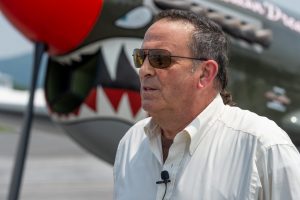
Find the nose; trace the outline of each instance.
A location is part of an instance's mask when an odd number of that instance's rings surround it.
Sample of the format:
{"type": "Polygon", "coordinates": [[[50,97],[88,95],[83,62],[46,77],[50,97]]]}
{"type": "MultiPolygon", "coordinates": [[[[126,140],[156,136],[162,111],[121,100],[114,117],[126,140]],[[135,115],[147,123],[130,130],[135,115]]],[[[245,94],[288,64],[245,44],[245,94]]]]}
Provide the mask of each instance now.
{"type": "Polygon", "coordinates": [[[139,75],[140,79],[145,78],[143,77],[153,76],[155,73],[155,69],[152,67],[150,63],[149,64],[148,56],[147,56],[144,61],[139,71],[139,75]]]}

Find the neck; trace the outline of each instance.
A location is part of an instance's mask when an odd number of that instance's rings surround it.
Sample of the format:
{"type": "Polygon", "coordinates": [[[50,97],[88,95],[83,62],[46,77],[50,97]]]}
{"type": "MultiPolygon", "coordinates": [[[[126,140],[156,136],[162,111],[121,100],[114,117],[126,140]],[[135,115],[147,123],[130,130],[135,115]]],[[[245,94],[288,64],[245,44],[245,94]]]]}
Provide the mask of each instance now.
{"type": "Polygon", "coordinates": [[[211,96],[211,98],[207,98],[206,101],[202,98],[202,103],[195,101],[194,106],[188,106],[190,107],[174,110],[163,111],[155,114],[151,114],[152,118],[159,126],[162,130],[163,135],[166,139],[173,140],[177,134],[181,131],[197,117],[213,100],[216,96],[211,96]]]}
{"type": "Polygon", "coordinates": [[[164,137],[164,133],[162,130],[161,138],[162,148],[163,158],[163,162],[165,162],[165,160],[166,160],[168,156],[169,150],[173,142],[173,139],[166,139],[168,138],[164,137]]]}
{"type": "Polygon", "coordinates": [[[187,114],[178,114],[172,113],[174,114],[166,115],[161,115],[158,117],[152,116],[153,120],[158,124],[162,131],[162,134],[164,138],[169,140],[173,140],[177,134],[178,133],[184,129],[196,116],[193,116],[187,117],[187,114]]]}

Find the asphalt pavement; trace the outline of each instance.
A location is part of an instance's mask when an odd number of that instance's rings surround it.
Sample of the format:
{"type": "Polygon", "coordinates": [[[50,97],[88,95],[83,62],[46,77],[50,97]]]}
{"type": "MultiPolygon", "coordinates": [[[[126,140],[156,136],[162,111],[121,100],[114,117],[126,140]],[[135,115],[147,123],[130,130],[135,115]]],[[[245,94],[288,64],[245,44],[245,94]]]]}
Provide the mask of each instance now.
{"type": "MultiPolygon", "coordinates": [[[[20,200],[85,200],[112,200],[113,182],[112,166],[90,154],[83,149],[65,134],[62,130],[47,119],[34,119],[29,146],[20,195],[20,200]]],[[[0,199],[7,199],[15,158],[15,154],[17,147],[23,120],[20,115],[14,115],[6,113],[0,113],[0,199]]]]}

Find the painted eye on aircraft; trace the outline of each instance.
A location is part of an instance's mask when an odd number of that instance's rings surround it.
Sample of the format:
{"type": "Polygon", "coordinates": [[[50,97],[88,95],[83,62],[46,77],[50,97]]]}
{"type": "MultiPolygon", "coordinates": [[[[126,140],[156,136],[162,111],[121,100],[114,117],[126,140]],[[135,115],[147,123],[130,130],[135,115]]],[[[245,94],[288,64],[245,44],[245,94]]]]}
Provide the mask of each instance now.
{"type": "Polygon", "coordinates": [[[151,21],[153,17],[151,10],[149,8],[142,6],[140,6],[130,11],[123,16],[114,22],[117,27],[129,29],[137,29],[142,28],[149,24],[151,21]]]}

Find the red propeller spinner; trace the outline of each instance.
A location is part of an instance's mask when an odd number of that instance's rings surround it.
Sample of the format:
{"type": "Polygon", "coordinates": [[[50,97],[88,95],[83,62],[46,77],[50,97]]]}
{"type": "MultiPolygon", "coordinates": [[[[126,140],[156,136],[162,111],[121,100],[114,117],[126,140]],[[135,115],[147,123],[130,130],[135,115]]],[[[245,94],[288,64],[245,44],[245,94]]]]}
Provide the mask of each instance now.
{"type": "Polygon", "coordinates": [[[0,0],[0,9],[10,22],[29,39],[34,42],[42,42],[46,44],[50,55],[55,55],[64,54],[72,50],[77,48],[88,35],[100,15],[103,4],[103,0],[88,0],[88,4],[86,0],[44,0],[40,1],[32,0],[0,0]]]}

